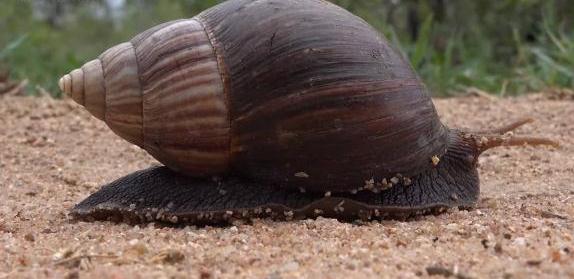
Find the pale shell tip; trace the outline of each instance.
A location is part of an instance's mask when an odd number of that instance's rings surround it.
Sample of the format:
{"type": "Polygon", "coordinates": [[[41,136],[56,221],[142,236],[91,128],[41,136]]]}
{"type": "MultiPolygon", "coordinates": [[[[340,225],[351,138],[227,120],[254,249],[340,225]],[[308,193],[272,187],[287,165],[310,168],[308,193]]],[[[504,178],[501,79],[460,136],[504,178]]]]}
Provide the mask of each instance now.
{"type": "Polygon", "coordinates": [[[59,87],[63,93],[64,92],[67,95],[71,97],[72,92],[71,91],[71,78],[69,74],[67,74],[62,77],[62,79],[61,77],[58,83],[59,87]]]}

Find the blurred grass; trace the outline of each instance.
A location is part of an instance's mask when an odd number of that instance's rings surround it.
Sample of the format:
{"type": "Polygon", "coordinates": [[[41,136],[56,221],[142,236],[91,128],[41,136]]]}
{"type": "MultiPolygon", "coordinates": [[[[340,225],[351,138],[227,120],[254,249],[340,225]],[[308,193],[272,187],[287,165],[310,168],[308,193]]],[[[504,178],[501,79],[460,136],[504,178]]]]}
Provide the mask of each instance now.
{"type": "MultiPolygon", "coordinates": [[[[574,5],[568,0],[486,0],[482,1],[406,0],[336,0],[335,2],[362,17],[383,33],[408,56],[417,71],[436,95],[451,95],[472,86],[494,94],[511,95],[541,90],[547,87],[574,87],[574,33],[573,26],[574,5]]],[[[112,4],[121,0],[62,1],[40,0],[33,1],[3,0],[0,5],[0,69],[10,69],[14,79],[30,79],[29,93],[34,94],[36,86],[40,86],[58,97],[60,93],[56,83],[59,76],[98,56],[104,50],[158,23],[184,17],[189,17],[221,1],[213,0],[165,0],[161,1],[141,0],[127,0],[121,13],[112,4]]]]}

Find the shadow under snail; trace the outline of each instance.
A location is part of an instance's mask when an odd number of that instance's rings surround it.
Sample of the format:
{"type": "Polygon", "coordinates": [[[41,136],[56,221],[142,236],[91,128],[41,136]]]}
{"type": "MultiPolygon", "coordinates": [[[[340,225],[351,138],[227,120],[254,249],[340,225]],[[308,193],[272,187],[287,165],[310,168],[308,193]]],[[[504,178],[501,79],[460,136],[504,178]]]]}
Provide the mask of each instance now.
{"type": "Polygon", "coordinates": [[[297,219],[325,216],[343,219],[401,217],[440,211],[450,207],[473,207],[480,193],[476,159],[483,152],[492,147],[531,144],[558,145],[552,141],[541,138],[517,137],[505,133],[529,121],[524,120],[496,130],[480,132],[467,132],[448,128],[440,121],[427,89],[404,57],[380,34],[366,22],[340,7],[323,0],[230,0],[205,11],[193,18],[171,21],[145,31],[127,42],[114,46],[92,61],[64,76],[59,83],[61,89],[126,140],[144,149],[164,165],[133,173],[105,186],[72,209],[72,215],[80,219],[121,220],[132,222],[163,221],[178,223],[217,223],[257,217],[272,217],[278,219],[297,219]]]}

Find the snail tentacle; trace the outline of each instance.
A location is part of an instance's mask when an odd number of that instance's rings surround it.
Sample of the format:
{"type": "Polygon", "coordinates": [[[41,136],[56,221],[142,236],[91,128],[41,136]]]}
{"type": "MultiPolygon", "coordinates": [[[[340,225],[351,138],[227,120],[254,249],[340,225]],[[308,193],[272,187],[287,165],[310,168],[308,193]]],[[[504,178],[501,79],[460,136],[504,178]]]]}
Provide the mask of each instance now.
{"type": "Polygon", "coordinates": [[[531,145],[533,146],[544,145],[556,147],[556,148],[560,146],[558,142],[547,138],[538,137],[520,136],[483,135],[477,138],[479,153],[483,153],[487,150],[497,147],[504,146],[518,146],[531,145]]]}
{"type": "Polygon", "coordinates": [[[506,133],[511,132],[527,124],[534,122],[534,118],[525,118],[519,119],[509,124],[502,127],[495,128],[487,130],[479,131],[474,131],[470,132],[473,134],[480,135],[500,134],[501,135],[506,133]]]}
{"type": "Polygon", "coordinates": [[[524,118],[513,122],[505,126],[484,131],[468,132],[462,132],[464,137],[475,139],[478,155],[492,148],[503,146],[519,146],[530,145],[534,146],[545,145],[556,147],[559,147],[559,143],[550,139],[541,137],[525,136],[516,136],[511,132],[524,125],[535,121],[531,118],[524,118]]]}

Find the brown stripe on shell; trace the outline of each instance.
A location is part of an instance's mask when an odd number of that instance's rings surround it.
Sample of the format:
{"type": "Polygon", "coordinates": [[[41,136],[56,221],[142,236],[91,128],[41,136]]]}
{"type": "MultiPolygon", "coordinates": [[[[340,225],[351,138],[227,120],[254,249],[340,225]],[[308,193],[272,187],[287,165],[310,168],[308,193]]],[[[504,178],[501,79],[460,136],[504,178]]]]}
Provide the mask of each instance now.
{"type": "Polygon", "coordinates": [[[208,55],[211,51],[209,46],[202,46],[197,48],[196,48],[194,52],[189,51],[185,53],[180,53],[179,57],[173,57],[168,61],[162,61],[156,64],[149,74],[147,72],[142,74],[142,80],[144,80],[151,85],[153,85],[145,89],[154,90],[152,86],[159,89],[164,89],[170,92],[171,88],[181,85],[178,83],[173,84],[174,80],[178,82],[185,82],[191,80],[195,83],[197,83],[203,80],[208,83],[213,78],[220,78],[218,73],[213,73],[212,71],[214,66],[218,66],[213,61],[205,59],[208,59],[208,55]],[[197,75],[186,79],[176,70],[183,71],[188,71],[187,67],[192,67],[192,69],[197,75]],[[204,60],[194,61],[186,60],[185,58],[190,56],[201,56],[204,60]],[[177,61],[178,65],[173,65],[173,61],[177,61]],[[203,47],[203,50],[198,49],[203,47]]]}
{"type": "MultiPolygon", "coordinates": [[[[154,44],[154,48],[146,51],[138,55],[142,69],[147,69],[141,73],[143,80],[152,80],[157,76],[162,76],[165,72],[169,72],[172,67],[179,67],[178,63],[173,65],[173,61],[177,61],[182,65],[198,59],[206,58],[202,53],[209,53],[213,51],[201,31],[198,31],[182,34],[172,31],[170,34],[177,37],[172,39],[159,42],[154,44]],[[197,55],[188,55],[191,53],[200,53],[197,55]],[[196,42],[195,45],[189,44],[189,42],[196,42]]],[[[182,26],[183,22],[174,27],[184,28],[192,26],[182,26]]],[[[160,31],[155,34],[159,35],[164,34],[160,31]]],[[[147,45],[143,44],[140,49],[147,45]]]]}
{"type": "Polygon", "coordinates": [[[229,126],[228,109],[225,102],[224,89],[213,47],[201,24],[194,19],[173,22],[137,38],[133,40],[139,63],[140,78],[142,86],[145,142],[144,147],[152,156],[171,168],[191,176],[200,176],[221,173],[227,170],[229,162],[229,126]]]}
{"type": "Polygon", "coordinates": [[[138,64],[135,54],[133,44],[129,43],[123,43],[109,49],[100,56],[100,60],[102,61],[106,93],[105,98],[106,105],[105,116],[105,120],[108,125],[114,132],[130,142],[139,146],[143,146],[142,113],[142,102],[138,71],[138,64]]]}
{"type": "MultiPolygon", "coordinates": [[[[185,106],[176,111],[170,112],[179,115],[183,118],[181,120],[165,123],[156,121],[145,125],[151,129],[159,129],[163,128],[170,129],[175,129],[178,133],[180,129],[184,129],[188,132],[197,131],[201,131],[207,128],[214,128],[221,127],[221,129],[226,129],[228,124],[227,120],[221,117],[221,113],[225,113],[224,109],[213,107],[209,104],[206,104],[196,109],[185,107],[185,106]]],[[[215,103],[218,107],[222,104],[215,103]]],[[[214,100],[208,100],[212,102],[214,100]]]]}
{"type": "Polygon", "coordinates": [[[84,73],[84,84],[85,88],[84,97],[84,105],[88,111],[100,120],[104,120],[105,114],[105,89],[103,77],[103,68],[100,59],[96,59],[89,62],[82,66],[82,70],[84,73]]]}
{"type": "Polygon", "coordinates": [[[166,72],[165,75],[156,81],[147,82],[148,86],[144,89],[147,92],[155,92],[155,94],[164,95],[175,95],[173,101],[174,105],[181,104],[181,98],[185,98],[185,96],[178,96],[179,92],[186,91],[194,91],[189,94],[192,94],[198,98],[203,97],[209,97],[218,91],[220,85],[213,81],[220,80],[220,76],[216,71],[214,74],[213,70],[217,68],[217,64],[210,60],[208,63],[202,63],[186,65],[170,72],[166,72]],[[193,76],[186,77],[185,74],[190,72],[194,74],[193,76]]]}

